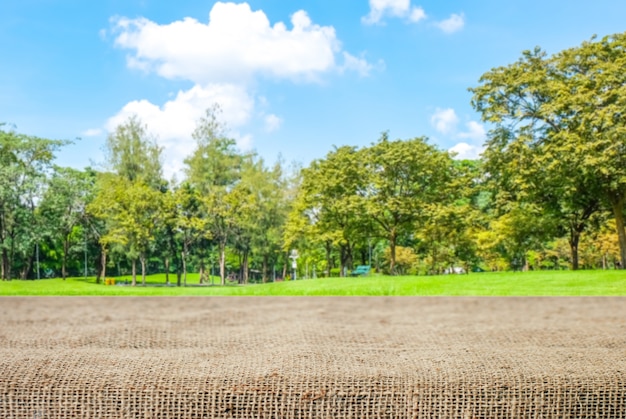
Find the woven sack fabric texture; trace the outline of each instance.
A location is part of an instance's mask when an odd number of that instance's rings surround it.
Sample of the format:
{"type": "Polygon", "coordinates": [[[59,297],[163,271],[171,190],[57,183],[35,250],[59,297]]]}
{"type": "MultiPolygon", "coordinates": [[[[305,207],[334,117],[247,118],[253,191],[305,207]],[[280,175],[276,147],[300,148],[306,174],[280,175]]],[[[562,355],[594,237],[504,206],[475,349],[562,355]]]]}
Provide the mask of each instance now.
{"type": "Polygon", "coordinates": [[[622,298],[354,297],[0,297],[0,417],[9,418],[393,418],[626,418],[626,299],[622,298]]]}

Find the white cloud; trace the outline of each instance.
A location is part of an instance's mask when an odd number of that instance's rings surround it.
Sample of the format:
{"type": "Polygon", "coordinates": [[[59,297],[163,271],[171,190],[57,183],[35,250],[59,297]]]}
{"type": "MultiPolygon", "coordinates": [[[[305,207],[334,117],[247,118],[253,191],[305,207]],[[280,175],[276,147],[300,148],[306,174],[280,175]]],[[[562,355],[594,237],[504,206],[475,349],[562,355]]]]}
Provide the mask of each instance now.
{"type": "Polygon", "coordinates": [[[484,142],[486,138],[486,131],[483,125],[475,121],[471,121],[466,124],[467,131],[459,133],[458,136],[459,138],[468,139],[472,140],[476,142],[484,142]]]}
{"type": "Polygon", "coordinates": [[[443,134],[449,134],[455,131],[459,120],[454,109],[450,108],[444,109],[439,109],[438,107],[436,111],[431,118],[431,123],[435,128],[439,132],[443,134]]]}
{"type": "MultiPolygon", "coordinates": [[[[182,170],[184,158],[194,150],[195,143],[191,136],[198,120],[210,106],[218,103],[222,109],[221,119],[229,128],[233,129],[245,125],[251,118],[254,107],[254,100],[248,93],[244,87],[231,84],[212,84],[204,87],[197,85],[186,91],[180,91],[173,100],[167,101],[162,107],[145,100],[137,100],[128,103],[114,116],[107,121],[106,128],[110,133],[120,124],[125,122],[132,115],[137,115],[148,128],[150,132],[156,135],[158,144],[163,147],[164,165],[164,172],[168,177],[182,170]]],[[[250,148],[251,137],[242,141],[246,148],[250,148]]]]}
{"type": "Polygon", "coordinates": [[[268,114],[270,115],[265,116],[264,120],[265,126],[265,130],[268,132],[273,132],[279,129],[282,124],[282,119],[277,116],[273,114],[268,114]]]}
{"type": "MultiPolygon", "coordinates": [[[[128,51],[126,64],[130,68],[157,75],[166,79],[192,81],[192,89],[179,92],[174,98],[161,105],[145,100],[136,100],[128,103],[115,115],[108,120],[107,127],[109,131],[133,114],[137,114],[157,138],[164,150],[166,175],[180,171],[183,159],[193,150],[194,144],[191,138],[197,120],[207,108],[217,103],[223,109],[222,120],[232,131],[241,149],[252,149],[253,137],[249,134],[240,134],[235,130],[244,128],[255,112],[256,101],[252,89],[259,77],[282,80],[316,82],[326,73],[351,71],[366,76],[373,67],[365,59],[356,57],[343,50],[333,27],[315,24],[304,10],[297,11],[291,16],[289,28],[283,21],[272,24],[262,10],[253,11],[247,3],[240,4],[216,2],[210,11],[208,21],[204,23],[189,17],[169,23],[159,24],[143,17],[132,19],[124,17],[112,18],[109,34],[118,48],[128,51]]],[[[283,122],[278,116],[267,114],[264,125],[267,130],[277,130],[283,122]]],[[[258,101],[264,109],[269,106],[265,98],[259,98],[258,101]]],[[[266,115],[266,111],[255,114],[266,115]]]]}
{"type": "Polygon", "coordinates": [[[217,2],[210,12],[208,24],[189,18],[162,25],[143,18],[131,19],[118,17],[112,21],[115,35],[115,46],[132,51],[126,60],[129,67],[155,73],[167,79],[185,79],[201,84],[220,82],[245,82],[258,75],[284,79],[317,80],[320,74],[337,69],[336,56],[342,52],[340,43],[332,26],[321,26],[313,23],[307,13],[301,9],[291,16],[291,29],[281,21],[272,25],[263,10],[253,11],[247,3],[238,4],[217,2]]]}
{"type": "Polygon", "coordinates": [[[81,135],[85,137],[93,137],[101,135],[103,132],[103,130],[99,128],[90,128],[92,129],[88,129],[82,132],[81,135]]]}
{"type": "Polygon", "coordinates": [[[344,60],[344,64],[340,68],[340,72],[342,73],[346,71],[353,71],[364,77],[368,76],[373,68],[373,66],[364,59],[356,57],[344,51],[343,54],[344,60]]]}
{"type": "Polygon", "coordinates": [[[453,14],[447,19],[436,23],[436,26],[440,28],[444,32],[450,34],[456,32],[460,30],[464,27],[465,21],[463,14],[453,14]]]}
{"type": "Polygon", "coordinates": [[[448,151],[455,153],[454,158],[458,160],[470,159],[472,160],[480,158],[480,154],[484,151],[484,147],[480,146],[471,145],[465,142],[461,142],[452,147],[448,151]]]}
{"type": "Polygon", "coordinates": [[[235,134],[236,143],[238,148],[243,151],[249,151],[253,149],[253,137],[249,134],[245,135],[241,135],[235,134]]]}
{"type": "Polygon", "coordinates": [[[457,140],[465,140],[454,145],[448,150],[456,154],[455,159],[477,159],[484,150],[484,143],[487,137],[487,134],[484,126],[476,121],[470,121],[465,124],[465,131],[458,131],[459,118],[453,108],[442,109],[438,108],[431,118],[431,123],[438,132],[445,135],[450,139],[457,140]]]}
{"type": "Polygon", "coordinates": [[[409,20],[412,22],[416,23],[427,18],[426,14],[423,8],[419,7],[414,7],[411,12],[409,16],[409,20]]]}
{"type": "Polygon", "coordinates": [[[426,15],[424,11],[421,7],[411,7],[411,0],[369,0],[370,10],[369,14],[361,19],[364,24],[379,24],[385,16],[401,18],[406,18],[411,22],[416,23],[426,18],[426,15]]]}

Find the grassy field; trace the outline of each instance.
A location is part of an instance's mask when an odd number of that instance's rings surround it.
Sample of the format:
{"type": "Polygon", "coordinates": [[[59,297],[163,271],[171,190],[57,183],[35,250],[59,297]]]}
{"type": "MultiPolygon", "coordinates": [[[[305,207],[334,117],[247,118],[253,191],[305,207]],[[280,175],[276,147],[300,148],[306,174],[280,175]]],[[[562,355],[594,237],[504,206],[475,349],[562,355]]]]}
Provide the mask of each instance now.
{"type": "MultiPolygon", "coordinates": [[[[227,296],[295,296],[316,295],[339,296],[373,296],[377,295],[416,296],[599,296],[626,295],[626,271],[552,271],[532,272],[478,273],[467,275],[423,276],[407,276],[399,277],[373,276],[357,278],[337,278],[311,279],[285,282],[242,286],[238,285],[212,286],[164,287],[164,275],[155,275],[148,277],[148,287],[115,286],[96,284],[94,278],[49,279],[34,281],[14,280],[0,283],[0,295],[55,295],[68,296],[75,295],[168,296],[200,296],[204,295],[227,296]]],[[[197,275],[189,275],[187,284],[196,285],[198,281],[197,275]]]]}

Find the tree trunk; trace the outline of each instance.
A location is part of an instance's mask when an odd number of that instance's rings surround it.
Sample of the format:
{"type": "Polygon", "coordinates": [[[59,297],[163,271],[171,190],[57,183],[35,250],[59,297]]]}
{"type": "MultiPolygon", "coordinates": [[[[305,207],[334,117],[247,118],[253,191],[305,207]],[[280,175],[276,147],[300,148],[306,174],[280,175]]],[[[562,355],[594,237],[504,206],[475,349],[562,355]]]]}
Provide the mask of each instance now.
{"type": "Polygon", "coordinates": [[[165,269],[166,281],[166,285],[169,285],[170,283],[169,277],[170,263],[169,257],[165,257],[164,261],[165,269]]]}
{"type": "Polygon", "coordinates": [[[107,256],[106,247],[104,246],[102,246],[101,255],[101,269],[102,269],[100,278],[101,277],[104,280],[106,277],[106,270],[107,256]]]}
{"type": "Polygon", "coordinates": [[[23,269],[21,273],[21,279],[23,280],[27,279],[29,271],[31,270],[33,255],[31,254],[27,260],[23,269]]]}
{"type": "Polygon", "coordinates": [[[345,265],[346,265],[348,269],[354,269],[353,252],[353,247],[352,243],[348,240],[347,242],[346,251],[346,258],[345,265]]]}
{"type": "Polygon", "coordinates": [[[225,248],[226,242],[225,240],[221,240],[219,244],[219,261],[220,277],[221,285],[224,286],[225,284],[225,248]]]}
{"type": "Polygon", "coordinates": [[[136,258],[133,258],[132,263],[132,285],[133,287],[136,286],[136,262],[137,262],[136,258]]]}
{"type": "Polygon", "coordinates": [[[327,263],[326,274],[326,278],[330,277],[331,273],[331,268],[332,262],[331,257],[332,245],[330,241],[325,242],[326,258],[327,263]]]}
{"type": "Polygon", "coordinates": [[[15,251],[15,238],[13,235],[11,238],[11,245],[10,250],[8,255],[7,268],[8,275],[7,279],[12,281],[13,271],[12,273],[15,251]]]}
{"type": "MultiPolygon", "coordinates": [[[[6,250],[3,246],[2,253],[0,263],[0,279],[5,282],[6,279],[5,261],[6,255],[6,250]]],[[[0,243],[5,243],[5,238],[4,231],[5,233],[4,225],[5,227],[4,218],[4,211],[0,211],[0,243]]]]}
{"type": "Polygon", "coordinates": [[[267,254],[264,254],[263,256],[262,269],[262,282],[265,283],[267,282],[268,276],[268,258],[267,254]]]}
{"type": "MultiPolygon", "coordinates": [[[[186,255],[186,243],[183,245],[184,249],[181,253],[181,258],[183,269],[183,283],[186,288],[187,282],[187,274],[186,255]]],[[[180,286],[180,277],[179,280],[178,286],[180,286]]]]}
{"type": "Polygon", "coordinates": [[[393,229],[389,237],[390,253],[390,273],[391,275],[395,275],[396,256],[396,250],[397,234],[395,230],[396,229],[393,229]]]}
{"type": "Polygon", "coordinates": [[[432,249],[432,253],[431,257],[432,261],[431,268],[431,275],[435,275],[436,273],[438,261],[438,254],[436,242],[433,239],[431,242],[432,249]]]}
{"type": "Polygon", "coordinates": [[[621,264],[620,269],[624,269],[626,262],[626,234],[624,222],[624,216],[623,212],[624,208],[624,198],[620,197],[620,198],[612,200],[612,207],[616,224],[616,228],[618,235],[619,240],[620,254],[621,264]]]}
{"type": "Polygon", "coordinates": [[[142,286],[146,287],[146,255],[142,253],[140,256],[141,267],[142,271],[142,286]]]}
{"type": "Polygon", "coordinates": [[[200,264],[199,269],[199,284],[203,284],[204,282],[205,277],[206,273],[205,264],[205,245],[204,240],[200,240],[199,247],[199,260],[200,264]]]}
{"type": "Polygon", "coordinates": [[[181,266],[182,264],[177,255],[175,259],[176,265],[176,269],[177,285],[180,286],[181,284],[182,267],[181,266]]]}
{"type": "Polygon", "coordinates": [[[8,253],[7,249],[3,248],[2,253],[2,279],[6,281],[11,279],[10,276],[11,276],[10,271],[10,262],[8,253]]]}
{"type": "Polygon", "coordinates": [[[570,238],[569,242],[571,253],[571,264],[572,270],[578,270],[579,268],[578,248],[580,237],[580,232],[573,229],[570,233],[570,238]]]}
{"type": "Polygon", "coordinates": [[[339,254],[340,264],[340,277],[344,277],[345,275],[345,267],[346,269],[345,262],[345,252],[346,254],[345,246],[340,244],[339,254]]]}
{"type": "Polygon", "coordinates": [[[63,280],[65,280],[67,276],[67,271],[66,267],[67,265],[67,257],[69,250],[69,234],[65,234],[67,235],[64,235],[63,246],[62,268],[62,276],[63,280]]]}
{"type": "Polygon", "coordinates": [[[243,254],[242,273],[242,279],[244,284],[248,284],[249,276],[249,268],[248,264],[249,262],[249,258],[248,256],[249,252],[248,250],[244,250],[243,254]]]}
{"type": "Polygon", "coordinates": [[[351,246],[349,241],[347,241],[347,244],[340,246],[340,274],[342,277],[346,276],[346,270],[352,267],[352,251],[351,246]]]}
{"type": "Polygon", "coordinates": [[[180,263],[177,247],[174,236],[173,231],[170,230],[170,238],[169,242],[170,246],[169,245],[170,254],[176,267],[177,285],[180,286],[181,282],[181,261],[180,263]]]}

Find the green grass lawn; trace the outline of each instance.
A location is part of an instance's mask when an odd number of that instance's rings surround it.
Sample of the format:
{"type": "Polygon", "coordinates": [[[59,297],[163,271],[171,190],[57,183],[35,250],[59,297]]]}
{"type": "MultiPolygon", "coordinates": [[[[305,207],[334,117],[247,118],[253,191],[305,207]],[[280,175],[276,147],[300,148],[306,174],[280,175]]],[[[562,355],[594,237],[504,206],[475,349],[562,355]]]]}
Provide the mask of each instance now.
{"type": "MultiPolygon", "coordinates": [[[[154,286],[165,282],[164,275],[153,275],[148,278],[149,287],[115,286],[96,284],[94,278],[49,279],[33,281],[14,280],[0,283],[0,295],[78,295],[167,296],[198,296],[205,295],[228,296],[294,296],[316,295],[339,296],[373,296],[378,295],[417,296],[595,296],[626,295],[626,271],[551,271],[533,272],[477,273],[466,275],[424,276],[404,276],[400,277],[376,276],[353,278],[337,278],[311,279],[285,282],[242,286],[238,285],[194,287],[160,287],[154,286]]],[[[191,285],[197,284],[199,276],[191,274],[187,282],[191,285]]],[[[171,275],[170,279],[175,281],[175,276],[171,275]]]]}

